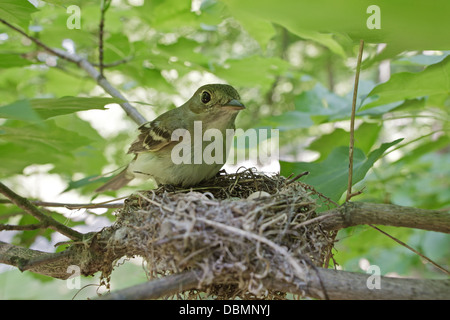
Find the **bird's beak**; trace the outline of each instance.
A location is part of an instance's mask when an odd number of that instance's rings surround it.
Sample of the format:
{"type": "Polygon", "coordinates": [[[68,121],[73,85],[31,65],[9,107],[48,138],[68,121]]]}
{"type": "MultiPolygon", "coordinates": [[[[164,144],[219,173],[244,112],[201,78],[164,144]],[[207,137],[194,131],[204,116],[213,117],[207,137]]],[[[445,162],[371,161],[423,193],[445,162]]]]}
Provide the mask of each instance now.
{"type": "Polygon", "coordinates": [[[234,110],[240,110],[245,109],[245,106],[239,101],[235,99],[233,99],[229,101],[229,102],[222,106],[222,107],[234,110]]]}

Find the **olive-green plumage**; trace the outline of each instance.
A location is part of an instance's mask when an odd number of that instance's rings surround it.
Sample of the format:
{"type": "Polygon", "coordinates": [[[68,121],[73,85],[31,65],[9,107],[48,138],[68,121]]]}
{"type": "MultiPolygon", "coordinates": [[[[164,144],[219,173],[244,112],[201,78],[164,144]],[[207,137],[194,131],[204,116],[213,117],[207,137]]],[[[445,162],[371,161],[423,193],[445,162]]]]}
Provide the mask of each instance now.
{"type": "MultiPolygon", "coordinates": [[[[184,129],[194,138],[195,123],[201,123],[202,137],[207,129],[218,129],[222,135],[224,155],[227,151],[225,135],[227,129],[234,129],[235,120],[239,111],[245,108],[241,102],[239,94],[233,87],[223,84],[209,84],[200,87],[186,103],[179,107],[163,113],[153,121],[146,123],[139,127],[140,133],[127,152],[136,154],[136,156],[126,169],[102,186],[96,191],[116,190],[122,187],[136,177],[147,179],[152,178],[159,184],[165,184],[180,185],[185,187],[192,186],[215,175],[225,162],[208,164],[204,162],[200,163],[185,163],[175,164],[172,157],[172,150],[178,144],[180,140],[172,140],[172,135],[176,129],[184,129]]],[[[193,158],[196,151],[192,147],[190,151],[193,158]]],[[[203,150],[207,144],[203,140],[201,144],[203,150]]]]}

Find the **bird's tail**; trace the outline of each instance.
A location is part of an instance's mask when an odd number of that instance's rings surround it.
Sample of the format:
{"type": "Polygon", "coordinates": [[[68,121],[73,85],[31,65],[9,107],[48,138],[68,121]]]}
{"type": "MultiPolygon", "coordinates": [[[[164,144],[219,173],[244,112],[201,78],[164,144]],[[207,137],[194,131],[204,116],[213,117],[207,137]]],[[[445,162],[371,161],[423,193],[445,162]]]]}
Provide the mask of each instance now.
{"type": "Polygon", "coordinates": [[[115,176],[106,183],[97,189],[95,190],[98,194],[99,193],[110,190],[117,190],[121,188],[130,182],[135,177],[129,174],[128,171],[128,167],[121,172],[117,175],[115,176]]]}

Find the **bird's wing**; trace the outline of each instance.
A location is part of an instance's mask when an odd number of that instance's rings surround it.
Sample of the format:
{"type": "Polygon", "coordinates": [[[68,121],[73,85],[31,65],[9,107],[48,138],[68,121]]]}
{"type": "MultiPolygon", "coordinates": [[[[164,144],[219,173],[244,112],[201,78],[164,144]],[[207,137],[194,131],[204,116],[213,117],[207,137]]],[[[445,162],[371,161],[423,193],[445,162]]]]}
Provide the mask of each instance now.
{"type": "Polygon", "coordinates": [[[145,123],[139,127],[140,133],[137,139],[133,142],[128,151],[128,153],[133,153],[152,152],[157,151],[165,147],[174,142],[171,139],[172,132],[177,128],[173,125],[181,122],[174,118],[181,112],[171,112],[177,109],[172,109],[150,122],[145,123]]]}

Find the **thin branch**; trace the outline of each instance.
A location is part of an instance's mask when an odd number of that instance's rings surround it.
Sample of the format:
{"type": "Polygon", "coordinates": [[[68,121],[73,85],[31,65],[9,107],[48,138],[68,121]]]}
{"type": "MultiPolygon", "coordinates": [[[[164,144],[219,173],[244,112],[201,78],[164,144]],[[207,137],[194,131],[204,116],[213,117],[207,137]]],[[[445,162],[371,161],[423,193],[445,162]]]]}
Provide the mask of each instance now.
{"type": "Polygon", "coordinates": [[[86,60],[72,53],[70,53],[57,49],[54,50],[62,55],[66,55],[66,58],[76,63],[89,74],[92,78],[96,80],[98,85],[102,87],[107,93],[114,97],[115,97],[125,101],[120,104],[121,106],[130,118],[134,120],[138,125],[140,125],[148,121],[131,105],[123,95],[104,78],[101,77],[99,72],[86,60]]]}
{"type": "Polygon", "coordinates": [[[446,233],[450,233],[450,212],[446,212],[441,210],[430,210],[400,206],[396,205],[360,202],[348,202],[339,207],[323,212],[323,214],[339,213],[336,215],[331,215],[326,219],[322,220],[321,225],[322,228],[329,231],[336,230],[358,225],[370,224],[392,226],[413,228],[446,233]]]}
{"type": "Polygon", "coordinates": [[[348,186],[346,198],[346,201],[349,201],[351,198],[360,193],[352,194],[352,188],[353,166],[354,139],[354,129],[355,121],[356,105],[358,88],[361,65],[362,56],[364,45],[364,41],[360,39],[360,43],[357,63],[356,68],[355,81],[353,95],[352,107],[350,129],[350,135],[349,158],[349,167],[348,182],[348,186]]]}
{"type": "Polygon", "coordinates": [[[0,192],[6,197],[12,201],[17,206],[33,216],[37,219],[44,225],[74,240],[79,240],[83,238],[83,234],[76,231],[60,223],[52,218],[48,216],[43,213],[27,199],[22,197],[15,193],[7,187],[4,184],[0,183],[0,192]]]}
{"type": "Polygon", "coordinates": [[[44,223],[40,222],[40,223],[24,225],[14,225],[4,224],[0,224],[0,231],[27,231],[34,230],[42,228],[47,228],[47,225],[44,223]]]}
{"type": "Polygon", "coordinates": [[[392,236],[386,232],[380,229],[373,225],[369,224],[369,226],[383,234],[390,238],[399,244],[403,246],[421,257],[430,263],[438,269],[448,275],[450,275],[450,272],[429,258],[416,250],[407,244],[392,236]]]}
{"type": "Polygon", "coordinates": [[[296,181],[302,177],[307,175],[310,173],[307,171],[304,172],[299,174],[293,178],[291,180],[290,177],[294,174],[290,174],[292,175],[287,179],[289,181],[285,184],[289,184],[292,183],[296,181]]]}
{"type": "MultiPolygon", "coordinates": [[[[63,207],[71,210],[82,209],[86,209],[101,208],[110,209],[121,208],[125,205],[122,203],[108,203],[108,201],[100,203],[90,203],[82,204],[68,203],[50,202],[35,200],[37,201],[30,201],[33,205],[37,206],[46,207],[63,207]]],[[[13,201],[5,199],[0,199],[0,204],[5,203],[7,204],[13,201]]],[[[113,201],[120,199],[121,198],[110,200],[113,201]]]]}
{"type": "MultiPolygon", "coordinates": [[[[2,19],[0,19],[0,22],[24,36],[45,50],[50,53],[63,59],[68,60],[63,56],[65,55],[61,55],[57,52],[43,43],[38,39],[28,35],[28,34],[13,25],[2,19]]],[[[67,60],[73,62],[75,61],[67,60]]]]}
{"type": "Polygon", "coordinates": [[[139,125],[140,125],[148,121],[133,107],[121,93],[110,84],[90,62],[73,53],[70,53],[56,48],[52,49],[37,39],[29,35],[2,19],[0,19],[0,22],[21,34],[48,52],[62,59],[76,64],[85,71],[87,72],[90,77],[96,81],[98,85],[102,87],[105,91],[113,97],[118,98],[124,101],[120,105],[132,120],[139,125]]]}
{"type": "MultiPolygon", "coordinates": [[[[102,65],[104,69],[113,67],[130,62],[133,58],[134,57],[130,56],[119,60],[108,63],[103,63],[102,65]]],[[[99,67],[100,65],[100,63],[92,63],[93,66],[99,67]]]]}
{"type": "Polygon", "coordinates": [[[101,77],[104,77],[103,72],[104,65],[103,64],[103,57],[104,51],[103,53],[104,35],[104,24],[106,11],[107,11],[111,3],[111,0],[102,0],[101,3],[101,14],[99,28],[99,72],[101,77]]]}
{"type": "Polygon", "coordinates": [[[98,300],[127,300],[131,299],[134,300],[155,299],[192,289],[198,287],[199,281],[199,274],[202,272],[193,270],[194,271],[187,271],[180,274],[176,274],[167,276],[124,289],[99,297],[98,300]]]}

